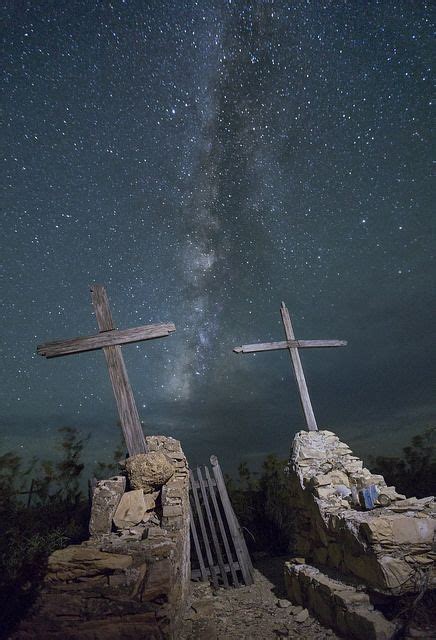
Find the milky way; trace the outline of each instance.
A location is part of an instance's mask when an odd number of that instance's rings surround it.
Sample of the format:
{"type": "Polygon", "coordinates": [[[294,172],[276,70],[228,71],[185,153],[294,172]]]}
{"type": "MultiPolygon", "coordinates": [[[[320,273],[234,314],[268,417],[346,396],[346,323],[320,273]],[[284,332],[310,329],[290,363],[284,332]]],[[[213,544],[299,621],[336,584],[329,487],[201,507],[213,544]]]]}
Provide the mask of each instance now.
{"type": "Polygon", "coordinates": [[[255,466],[270,451],[286,456],[292,435],[304,425],[288,356],[282,352],[237,356],[231,350],[241,343],[284,339],[279,310],[281,299],[288,304],[298,338],[336,338],[349,340],[345,349],[303,353],[302,357],[318,423],[338,432],[360,455],[377,452],[388,440],[394,452],[434,420],[434,361],[431,357],[434,309],[434,219],[430,196],[431,4],[398,2],[142,2],[4,2],[2,6],[3,207],[2,262],[2,448],[47,458],[53,452],[56,429],[66,423],[92,435],[87,461],[109,454],[118,439],[117,417],[103,356],[98,352],[45,361],[34,354],[38,343],[97,331],[88,290],[92,281],[106,284],[116,324],[120,328],[161,321],[175,321],[177,332],[167,338],[122,349],[146,431],[179,437],[192,462],[203,462],[214,452],[230,470],[243,458],[255,466]]]}

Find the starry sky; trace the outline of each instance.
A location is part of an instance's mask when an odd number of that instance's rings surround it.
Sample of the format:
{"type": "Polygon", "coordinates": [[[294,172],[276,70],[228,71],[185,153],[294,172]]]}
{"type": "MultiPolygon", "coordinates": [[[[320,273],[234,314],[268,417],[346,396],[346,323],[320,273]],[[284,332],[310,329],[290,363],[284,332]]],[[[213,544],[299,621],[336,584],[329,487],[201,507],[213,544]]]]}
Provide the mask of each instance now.
{"type": "Polygon", "coordinates": [[[285,339],[279,311],[282,299],[290,310],[297,339],[348,339],[347,348],[305,351],[301,356],[319,426],[338,432],[360,455],[397,453],[410,437],[435,422],[433,337],[435,217],[431,205],[431,3],[406,1],[154,0],[24,0],[1,2],[2,116],[2,189],[1,280],[2,354],[0,418],[2,450],[14,450],[24,456],[54,457],[56,429],[66,424],[93,435],[86,449],[86,462],[108,458],[119,440],[117,414],[103,354],[97,351],[47,361],[34,353],[38,343],[97,332],[88,286],[94,281],[106,286],[117,328],[173,321],[178,330],[168,338],[122,347],[145,432],[167,434],[180,439],[192,464],[205,463],[213,452],[230,472],[242,459],[255,468],[270,451],[286,458],[294,432],[305,427],[289,357],[286,351],[241,355],[231,352],[235,345],[285,339]]]}

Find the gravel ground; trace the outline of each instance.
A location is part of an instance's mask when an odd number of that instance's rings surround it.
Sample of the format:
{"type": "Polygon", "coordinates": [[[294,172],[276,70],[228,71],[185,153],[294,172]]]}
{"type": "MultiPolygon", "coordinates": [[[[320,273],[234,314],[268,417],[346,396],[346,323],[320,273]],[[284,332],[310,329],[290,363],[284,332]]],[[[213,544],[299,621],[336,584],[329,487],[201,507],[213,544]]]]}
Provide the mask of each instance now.
{"type": "MultiPolygon", "coordinates": [[[[283,566],[288,557],[277,557],[265,556],[255,562],[255,581],[253,585],[234,588],[213,590],[208,583],[192,582],[192,603],[185,619],[179,640],[270,640],[280,638],[291,638],[301,640],[339,640],[338,636],[331,630],[324,627],[303,608],[294,606],[286,597],[283,574],[283,566]]],[[[401,637],[407,640],[436,640],[436,593],[432,592],[420,603],[409,629],[401,637]]]]}
{"type": "Polygon", "coordinates": [[[265,640],[281,638],[297,638],[301,640],[334,640],[338,638],[332,631],[322,626],[304,608],[294,606],[286,597],[283,576],[283,563],[288,558],[268,557],[256,562],[255,581],[253,585],[235,588],[212,590],[209,584],[198,582],[192,584],[192,605],[186,617],[180,640],[265,640]]]}

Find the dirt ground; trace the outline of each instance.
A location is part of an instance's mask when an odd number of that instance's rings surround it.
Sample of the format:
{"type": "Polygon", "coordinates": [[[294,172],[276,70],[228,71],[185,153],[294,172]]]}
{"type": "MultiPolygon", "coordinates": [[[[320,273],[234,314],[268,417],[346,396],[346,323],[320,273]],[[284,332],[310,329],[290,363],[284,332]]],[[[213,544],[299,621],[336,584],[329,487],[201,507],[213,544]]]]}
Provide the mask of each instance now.
{"type": "Polygon", "coordinates": [[[283,564],[289,558],[277,557],[266,557],[256,561],[255,580],[254,585],[237,588],[221,589],[213,591],[209,584],[199,582],[193,583],[192,596],[192,605],[185,620],[180,640],[265,640],[281,638],[297,638],[301,640],[334,640],[338,638],[332,631],[322,626],[302,607],[293,606],[286,596],[283,575],[283,564]]]}
{"type": "MultiPolygon", "coordinates": [[[[283,571],[284,563],[289,557],[276,557],[266,556],[255,561],[255,581],[253,585],[234,588],[213,590],[208,583],[192,582],[192,603],[185,619],[179,640],[275,640],[279,638],[286,638],[302,640],[339,640],[338,636],[331,630],[324,627],[303,608],[294,606],[287,598],[284,583],[283,571]]],[[[423,640],[436,639],[435,626],[435,598],[429,598],[426,603],[422,602],[407,632],[399,635],[406,640],[415,638],[423,640]]]]}

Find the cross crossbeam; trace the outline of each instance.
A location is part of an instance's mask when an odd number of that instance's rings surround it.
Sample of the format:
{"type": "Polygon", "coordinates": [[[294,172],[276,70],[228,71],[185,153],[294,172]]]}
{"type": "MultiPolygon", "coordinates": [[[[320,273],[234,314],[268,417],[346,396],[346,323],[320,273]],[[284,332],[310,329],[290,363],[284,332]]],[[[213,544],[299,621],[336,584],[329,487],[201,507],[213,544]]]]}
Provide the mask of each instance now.
{"type": "Polygon", "coordinates": [[[150,339],[168,336],[170,332],[175,331],[175,326],[172,322],[167,324],[161,324],[141,326],[124,330],[108,330],[96,335],[56,341],[43,344],[37,347],[37,354],[50,358],[62,356],[87,351],[96,350],[105,347],[130,343],[138,342],[150,339]]]}
{"type": "Polygon", "coordinates": [[[286,341],[265,343],[260,343],[245,345],[232,349],[236,353],[247,353],[264,351],[281,350],[293,347],[298,348],[325,347],[323,348],[333,347],[346,346],[346,341],[336,340],[290,340],[286,341]]]}
{"type": "Polygon", "coordinates": [[[122,428],[128,451],[130,456],[147,451],[145,439],[121,350],[121,345],[167,336],[177,328],[173,323],[147,325],[124,330],[116,330],[113,321],[105,288],[100,285],[94,284],[91,288],[92,300],[100,333],[96,335],[49,342],[38,346],[37,354],[50,358],[99,349],[103,349],[105,355],[122,428]]]}
{"type": "Polygon", "coordinates": [[[252,344],[236,347],[232,350],[237,353],[253,353],[257,352],[287,349],[289,351],[298,387],[300,399],[305,417],[307,426],[309,431],[316,431],[318,429],[310,398],[304,373],[299,353],[299,348],[325,347],[323,348],[333,347],[346,346],[348,342],[341,340],[296,340],[290,316],[287,307],[282,301],[280,310],[286,337],[286,341],[252,344]]]}

